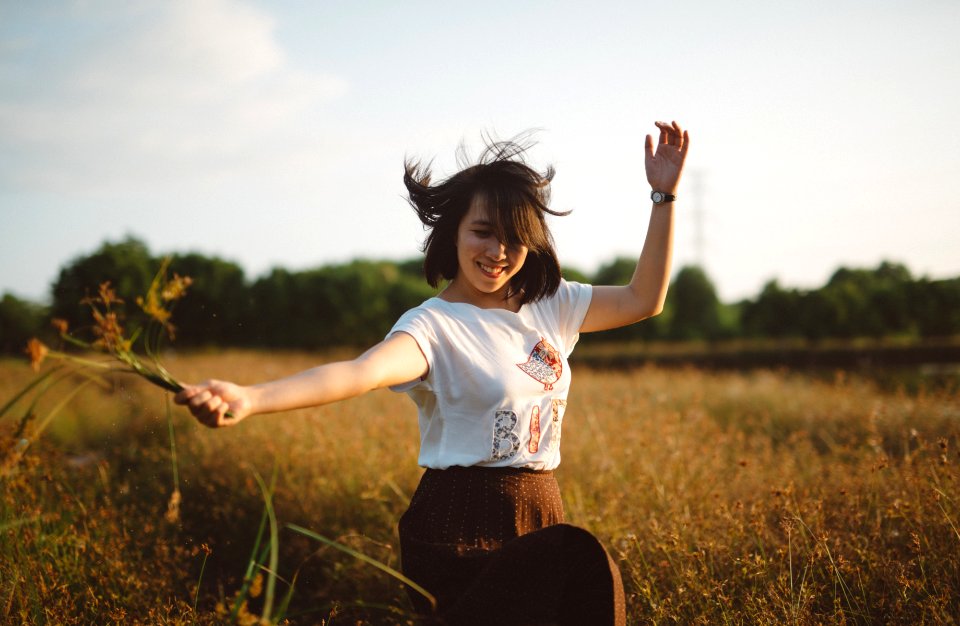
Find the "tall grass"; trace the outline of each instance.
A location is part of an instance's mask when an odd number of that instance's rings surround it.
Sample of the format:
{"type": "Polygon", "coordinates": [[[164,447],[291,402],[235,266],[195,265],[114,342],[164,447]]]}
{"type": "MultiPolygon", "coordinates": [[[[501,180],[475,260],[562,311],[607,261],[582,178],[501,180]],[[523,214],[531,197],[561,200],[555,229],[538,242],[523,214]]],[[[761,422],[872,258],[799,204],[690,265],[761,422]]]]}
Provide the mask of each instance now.
{"type": "MultiPolygon", "coordinates": [[[[827,382],[781,372],[713,373],[691,370],[588,371],[578,368],[564,422],[563,460],[558,475],[569,521],[596,532],[622,567],[630,623],[877,623],[951,623],[960,612],[960,440],[960,406],[951,390],[913,393],[880,390],[867,381],[841,375],[827,382]]],[[[88,386],[50,423],[0,489],[0,621],[220,623],[246,584],[244,619],[283,612],[292,623],[414,623],[401,581],[309,535],[321,536],[398,570],[397,523],[419,478],[415,408],[404,396],[383,391],[337,405],[250,419],[235,428],[212,432],[178,409],[173,416],[180,494],[179,519],[165,517],[172,490],[170,433],[163,396],[147,384],[124,377],[110,393],[88,386]],[[294,593],[285,601],[268,606],[249,567],[252,551],[260,573],[275,576],[276,594],[294,593]],[[275,559],[258,543],[266,502],[272,510],[275,559]],[[275,470],[273,488],[257,481],[275,470]]],[[[164,357],[185,381],[218,376],[248,382],[284,375],[318,362],[316,355],[233,352],[164,357]]],[[[0,401],[9,397],[33,375],[19,363],[0,363],[0,401]]],[[[1,455],[11,447],[17,408],[0,423],[1,455]]]]}

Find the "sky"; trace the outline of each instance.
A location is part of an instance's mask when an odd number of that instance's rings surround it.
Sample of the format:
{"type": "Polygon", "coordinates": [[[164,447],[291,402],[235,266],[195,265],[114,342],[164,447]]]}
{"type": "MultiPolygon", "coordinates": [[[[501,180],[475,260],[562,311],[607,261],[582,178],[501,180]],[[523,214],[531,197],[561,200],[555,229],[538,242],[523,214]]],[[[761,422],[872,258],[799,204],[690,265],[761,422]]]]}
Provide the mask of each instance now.
{"type": "Polygon", "coordinates": [[[533,166],[555,166],[552,207],[573,213],[550,221],[562,264],[589,272],[618,256],[639,256],[651,207],[643,167],[643,141],[656,120],[677,120],[692,136],[677,207],[674,267],[701,262],[725,302],[755,296],[771,278],[800,289],[821,286],[837,267],[874,267],[884,260],[904,263],[916,276],[960,277],[960,4],[954,0],[643,1],[439,2],[196,0],[0,1],[0,291],[43,302],[62,265],[131,234],[146,242],[153,253],[197,252],[237,262],[251,280],[276,267],[298,270],[358,258],[406,259],[417,255],[425,232],[404,199],[403,159],[432,160],[435,180],[454,173],[459,143],[476,155],[486,134],[506,139],[533,128],[537,142],[528,155],[533,166]]]}

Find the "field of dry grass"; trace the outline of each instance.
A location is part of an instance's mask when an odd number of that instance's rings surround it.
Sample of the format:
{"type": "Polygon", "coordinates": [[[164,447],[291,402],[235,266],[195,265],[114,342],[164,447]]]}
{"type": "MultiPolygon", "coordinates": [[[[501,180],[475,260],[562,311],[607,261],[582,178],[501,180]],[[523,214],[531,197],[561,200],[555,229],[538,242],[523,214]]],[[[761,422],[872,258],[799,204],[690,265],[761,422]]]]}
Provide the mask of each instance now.
{"type": "MultiPolygon", "coordinates": [[[[960,408],[955,389],[911,393],[882,390],[867,381],[839,374],[828,382],[782,372],[712,373],[695,370],[592,371],[577,369],[564,425],[563,462],[558,474],[569,521],[597,533],[619,562],[627,591],[629,623],[681,624],[956,623],[960,608],[960,408]]],[[[172,463],[166,399],[159,391],[129,378],[118,378],[112,392],[86,388],[33,440],[30,431],[51,406],[41,404],[19,437],[13,438],[26,407],[17,407],[0,422],[0,455],[7,456],[26,438],[30,445],[0,479],[0,621],[18,623],[221,623],[242,585],[265,505],[256,477],[276,478],[272,502],[278,524],[277,601],[295,584],[286,618],[297,624],[409,623],[413,620],[400,583],[370,565],[288,529],[291,522],[338,541],[391,566],[398,567],[396,523],[418,481],[416,410],[404,396],[385,391],[329,407],[250,419],[234,429],[210,431],[194,423],[180,408],[172,411],[177,463],[172,463]],[[170,500],[177,484],[180,504],[170,500]]],[[[249,383],[292,372],[317,362],[310,354],[233,353],[169,356],[164,363],[182,380],[216,376],[249,383]]],[[[0,405],[35,375],[21,362],[1,361],[0,405]]],[[[254,588],[240,617],[250,623],[262,612],[266,592],[254,588]]]]}

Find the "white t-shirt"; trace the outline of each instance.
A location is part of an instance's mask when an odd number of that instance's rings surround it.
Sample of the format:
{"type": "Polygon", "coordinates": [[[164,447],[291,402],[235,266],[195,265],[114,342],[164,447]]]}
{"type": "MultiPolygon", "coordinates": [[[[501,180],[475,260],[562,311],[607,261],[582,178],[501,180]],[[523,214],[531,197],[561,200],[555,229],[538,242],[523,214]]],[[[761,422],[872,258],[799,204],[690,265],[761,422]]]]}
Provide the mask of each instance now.
{"type": "Polygon", "coordinates": [[[418,407],[421,439],[419,465],[440,470],[452,466],[524,467],[539,470],[556,468],[560,461],[559,446],[562,420],[571,378],[567,359],[579,337],[579,330],[592,298],[591,286],[563,280],[555,295],[522,306],[518,314],[504,309],[482,309],[468,303],[453,303],[434,297],[401,316],[388,335],[398,332],[409,333],[417,342],[430,367],[425,378],[391,388],[408,393],[418,407]]]}

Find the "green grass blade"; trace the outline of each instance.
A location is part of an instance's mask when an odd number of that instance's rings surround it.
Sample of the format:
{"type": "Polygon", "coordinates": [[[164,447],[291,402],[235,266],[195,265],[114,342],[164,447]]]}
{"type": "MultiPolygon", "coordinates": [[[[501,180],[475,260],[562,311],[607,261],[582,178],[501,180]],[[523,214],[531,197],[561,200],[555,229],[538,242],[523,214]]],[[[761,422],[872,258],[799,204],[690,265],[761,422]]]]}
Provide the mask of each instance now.
{"type": "Polygon", "coordinates": [[[257,471],[254,470],[254,476],[260,486],[264,499],[269,521],[270,537],[270,559],[263,607],[262,620],[269,621],[273,606],[279,556],[279,535],[276,517],[272,502],[272,495],[275,484],[277,471],[275,466],[269,489],[257,471]]]}
{"type": "Polygon", "coordinates": [[[285,617],[295,590],[295,586],[299,575],[299,568],[294,574],[289,584],[288,589],[278,607],[275,618],[279,624],[285,617]]]}
{"type": "Polygon", "coordinates": [[[425,597],[430,603],[434,611],[436,610],[436,600],[434,596],[424,588],[396,570],[364,554],[349,547],[327,538],[310,530],[294,524],[289,523],[285,525],[292,530],[302,534],[343,552],[377,568],[407,585],[425,597]]]}
{"type": "Polygon", "coordinates": [[[236,621],[238,616],[240,607],[246,598],[254,577],[254,572],[260,562],[266,555],[257,556],[260,554],[260,546],[267,524],[268,517],[265,509],[262,515],[247,568],[240,590],[237,595],[231,613],[231,621],[236,621]]]}
{"type": "Polygon", "coordinates": [[[170,450],[172,469],[174,488],[175,491],[179,491],[179,482],[178,463],[174,429],[172,418],[172,408],[170,394],[164,394],[165,399],[166,415],[167,419],[170,443],[170,450]]]}
{"type": "Polygon", "coordinates": [[[59,335],[63,340],[70,344],[85,350],[89,350],[93,349],[92,344],[77,338],[67,333],[59,335]]]}
{"type": "Polygon", "coordinates": [[[202,562],[201,569],[199,574],[193,607],[194,614],[196,614],[200,590],[201,584],[203,577],[207,561],[209,554],[205,552],[204,557],[202,562]]]}

